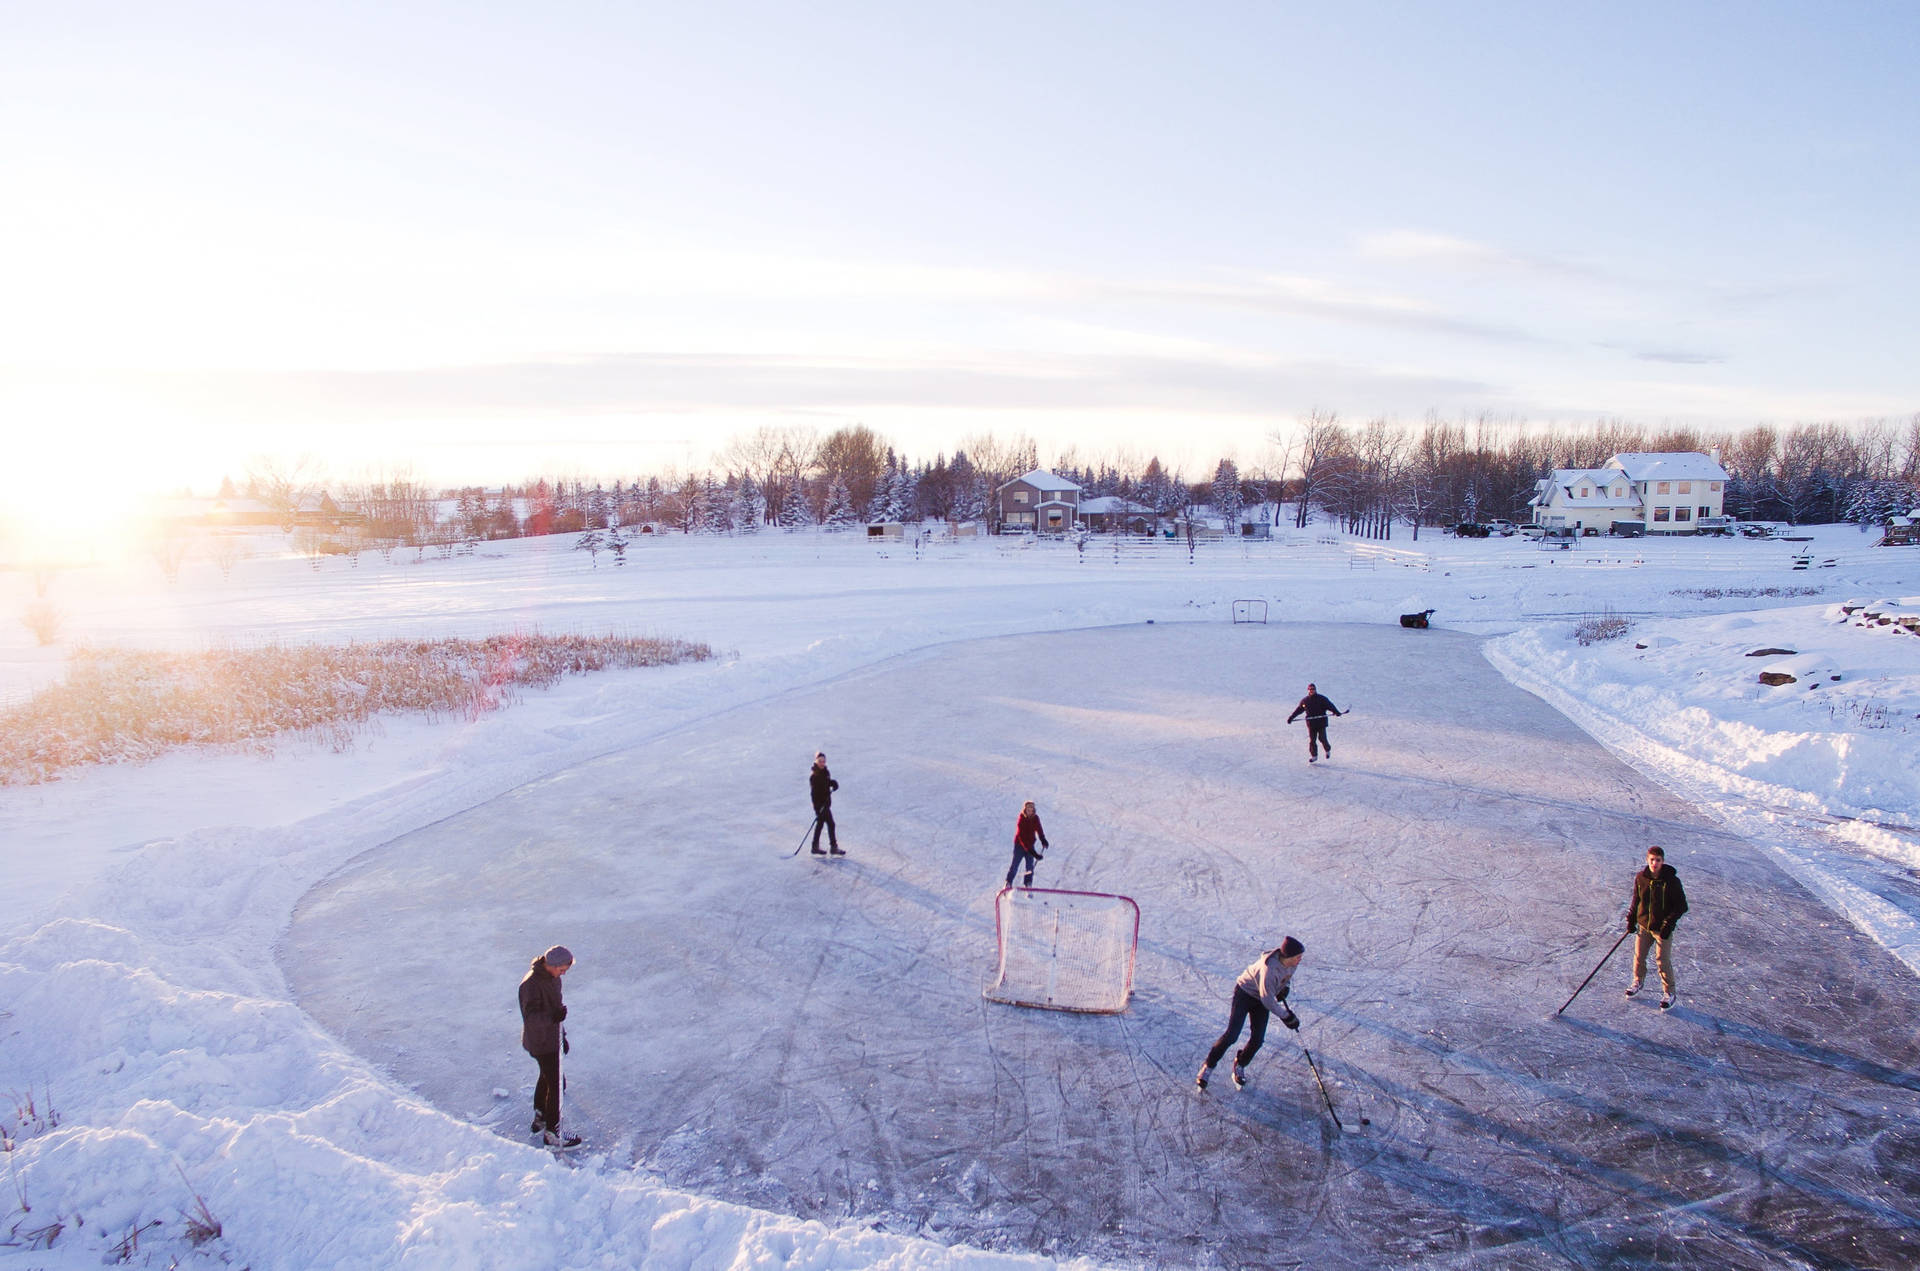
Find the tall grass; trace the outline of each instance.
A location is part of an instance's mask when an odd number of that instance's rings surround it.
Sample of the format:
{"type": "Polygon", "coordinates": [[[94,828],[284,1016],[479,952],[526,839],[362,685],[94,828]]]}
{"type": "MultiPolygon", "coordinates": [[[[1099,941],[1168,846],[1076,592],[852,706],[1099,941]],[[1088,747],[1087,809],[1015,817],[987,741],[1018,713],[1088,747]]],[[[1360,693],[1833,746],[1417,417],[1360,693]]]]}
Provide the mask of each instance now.
{"type": "Polygon", "coordinates": [[[704,660],[713,656],[706,645],[677,640],[616,635],[548,635],[535,632],[478,639],[386,640],[337,646],[309,645],[175,652],[122,649],[83,649],[73,653],[66,678],[0,715],[0,786],[42,782],[77,764],[147,760],[177,746],[263,747],[284,734],[304,735],[343,751],[377,714],[419,712],[431,717],[474,719],[512,700],[520,686],[547,687],[568,674],[704,660]]]}

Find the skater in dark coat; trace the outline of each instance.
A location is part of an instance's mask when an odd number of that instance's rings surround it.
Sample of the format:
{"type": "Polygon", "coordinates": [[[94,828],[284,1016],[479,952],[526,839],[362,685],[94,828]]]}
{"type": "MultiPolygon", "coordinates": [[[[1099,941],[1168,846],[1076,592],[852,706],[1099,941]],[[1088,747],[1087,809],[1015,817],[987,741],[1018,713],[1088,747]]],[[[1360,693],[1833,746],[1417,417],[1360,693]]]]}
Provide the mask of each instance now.
{"type": "Polygon", "coordinates": [[[809,776],[810,795],[815,816],[811,853],[816,854],[846,855],[837,845],[837,831],[831,809],[832,792],[837,791],[839,783],[831,777],[824,752],[817,752],[809,776]],[[824,827],[828,835],[831,853],[823,851],[820,845],[821,832],[824,827]]]}
{"type": "Polygon", "coordinates": [[[1328,714],[1339,715],[1343,714],[1329,699],[1318,693],[1316,686],[1310,682],[1307,693],[1286,720],[1290,724],[1304,713],[1307,721],[1310,763],[1317,760],[1316,746],[1323,748],[1327,757],[1331,758],[1331,747],[1327,737],[1328,714]]]}
{"type": "Polygon", "coordinates": [[[1633,977],[1625,996],[1632,997],[1641,990],[1650,946],[1657,951],[1656,961],[1663,991],[1660,1009],[1669,1009],[1677,997],[1671,957],[1671,940],[1677,921],[1687,912],[1688,903],[1676,870],[1665,863],[1664,848],[1654,844],[1647,850],[1646,867],[1635,874],[1626,920],[1628,932],[1636,932],[1633,977]]]}
{"type": "Polygon", "coordinates": [[[562,1025],[567,1015],[560,981],[574,963],[574,956],[565,946],[555,945],[534,960],[518,988],[518,1000],[523,1022],[522,1046],[539,1064],[539,1074],[534,1093],[535,1116],[531,1127],[548,1147],[574,1147],[582,1141],[576,1136],[563,1136],[559,1130],[561,1114],[560,1055],[570,1049],[562,1025]]]}
{"type": "Polygon", "coordinates": [[[1236,981],[1227,1027],[1214,1043],[1195,1079],[1198,1088],[1205,1090],[1213,1068],[1239,1036],[1244,1025],[1251,1023],[1247,1043],[1236,1055],[1231,1077],[1237,1089],[1245,1084],[1244,1068],[1261,1048],[1270,1014],[1279,1014],[1286,1028],[1298,1030],[1299,1019],[1285,1004],[1292,976],[1302,959],[1305,945],[1293,936],[1287,936],[1280,946],[1263,955],[1243,971],[1236,981]]]}
{"type": "Polygon", "coordinates": [[[1035,863],[1042,859],[1035,845],[1036,837],[1039,845],[1050,848],[1033,801],[1029,800],[1024,803],[1016,821],[1012,860],[1006,876],[1006,885],[1010,888],[1024,860],[1025,866],[1024,887],[1032,888],[1035,863]]]}

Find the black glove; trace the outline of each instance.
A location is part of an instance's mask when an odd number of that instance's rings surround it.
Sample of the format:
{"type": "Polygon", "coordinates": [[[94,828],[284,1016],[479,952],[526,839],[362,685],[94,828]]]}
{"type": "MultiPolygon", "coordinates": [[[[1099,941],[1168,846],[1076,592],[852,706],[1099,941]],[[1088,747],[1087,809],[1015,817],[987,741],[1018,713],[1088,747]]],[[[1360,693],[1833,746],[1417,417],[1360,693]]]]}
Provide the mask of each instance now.
{"type": "Polygon", "coordinates": [[[1040,840],[1041,846],[1050,850],[1050,843],[1044,837],[1040,840]]]}
{"type": "Polygon", "coordinates": [[[1277,994],[1277,1000],[1283,1002],[1287,1000],[1290,990],[1290,985],[1283,985],[1277,994]]]}
{"type": "Polygon", "coordinates": [[[840,783],[836,780],[830,780],[830,790],[837,791],[840,787],[840,783]]]}
{"type": "Polygon", "coordinates": [[[1670,923],[1665,925],[1661,932],[1662,939],[1670,939],[1674,930],[1674,924],[1670,923]]]}
{"type": "Polygon", "coordinates": [[[1299,1027],[1299,1021],[1297,1016],[1290,1009],[1282,1018],[1282,1022],[1288,1029],[1297,1031],[1299,1027]]]}
{"type": "Polygon", "coordinates": [[[562,1041],[562,1054],[570,1054],[570,1043],[563,1030],[561,1037],[562,1041]]]}
{"type": "Polygon", "coordinates": [[[556,1023],[563,1022],[567,1016],[567,1008],[563,1003],[557,1009],[554,1015],[554,1019],[556,1023]]]}
{"type": "Polygon", "coordinates": [[[1634,932],[1635,928],[1635,924],[1631,916],[1629,916],[1626,923],[1626,932],[1630,934],[1634,932]]]}

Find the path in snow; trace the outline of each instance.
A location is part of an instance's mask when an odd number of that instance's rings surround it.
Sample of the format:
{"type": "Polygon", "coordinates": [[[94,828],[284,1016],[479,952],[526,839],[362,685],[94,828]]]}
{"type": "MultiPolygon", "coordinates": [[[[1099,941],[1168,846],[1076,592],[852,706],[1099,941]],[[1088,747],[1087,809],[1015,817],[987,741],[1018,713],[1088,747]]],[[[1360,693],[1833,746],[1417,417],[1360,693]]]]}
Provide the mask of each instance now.
{"type": "Polygon", "coordinates": [[[529,956],[557,938],[573,946],[571,1107],[599,1142],[677,1185],[804,1216],[863,1216],[958,1243],[1186,1265],[1363,1267],[1433,1257],[1516,1265],[1604,1262],[1774,1264],[1905,1265],[1920,1259],[1914,978],[1770,861],[1639,776],[1485,663],[1469,636],[1381,627],[1192,625],[1124,628],[953,644],[705,720],[662,739],[532,784],[366,855],[305,898],[281,954],[302,1007],[444,1108],[523,1133],[533,1065],[518,1050],[513,988],[529,956]],[[1036,798],[1053,842],[1040,883],[1132,894],[1143,910],[1136,997],[1122,1017],[1080,1017],[994,1005],[978,995],[992,968],[992,907],[1020,799],[1036,798]],[[1192,1073],[1222,1021],[1234,973],[1290,930],[1310,947],[1294,1000],[1350,1133],[1336,1136],[1294,1038],[1276,1025],[1245,1092],[1192,1093],[1192,1073]],[[1550,1015],[1615,937],[1631,875],[1648,841],[1664,843],[1695,901],[1678,941],[1683,1003],[1670,1014],[1621,998],[1626,949],[1561,1020],[1550,1015]],[[830,753],[848,861],[784,860],[808,820],[803,773],[816,745],[830,753]],[[1354,717],[1333,721],[1334,764],[1309,768],[1301,728],[1280,722],[1311,677],[1354,717]]]}

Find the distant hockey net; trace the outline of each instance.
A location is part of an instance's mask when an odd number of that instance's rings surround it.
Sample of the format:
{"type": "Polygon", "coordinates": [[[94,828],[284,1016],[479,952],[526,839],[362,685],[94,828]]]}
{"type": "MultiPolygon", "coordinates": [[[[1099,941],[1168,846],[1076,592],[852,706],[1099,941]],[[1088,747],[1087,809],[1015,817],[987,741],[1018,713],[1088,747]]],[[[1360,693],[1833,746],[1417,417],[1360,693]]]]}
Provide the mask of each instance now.
{"type": "Polygon", "coordinates": [[[1139,922],[1139,906],[1131,899],[1120,895],[1059,890],[1005,888],[995,897],[999,963],[994,981],[983,993],[988,999],[1016,1005],[1081,1012],[1116,1013],[1124,1010],[1130,997],[1139,922]]]}
{"type": "Polygon", "coordinates": [[[1235,624],[1249,623],[1258,624],[1266,624],[1268,620],[1268,602],[1261,599],[1241,599],[1232,602],[1232,619],[1235,624]]]}

